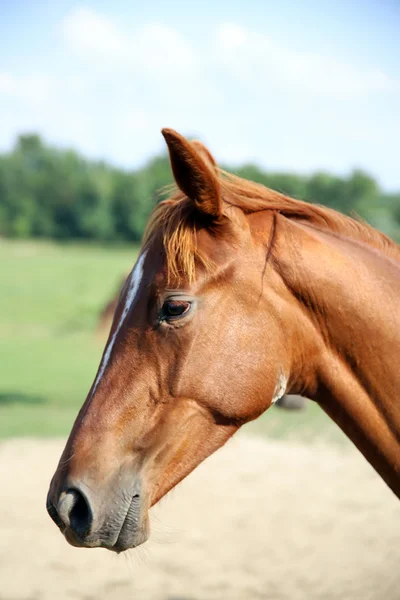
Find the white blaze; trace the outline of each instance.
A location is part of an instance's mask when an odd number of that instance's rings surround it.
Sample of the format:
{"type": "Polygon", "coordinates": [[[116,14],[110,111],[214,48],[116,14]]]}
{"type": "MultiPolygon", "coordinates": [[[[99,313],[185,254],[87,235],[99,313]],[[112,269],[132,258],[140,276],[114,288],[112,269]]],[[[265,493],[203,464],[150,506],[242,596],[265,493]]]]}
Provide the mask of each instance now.
{"type": "Polygon", "coordinates": [[[146,254],[144,251],[139,258],[130,276],[128,284],[128,290],[126,294],[125,304],[118,324],[109,342],[103,355],[102,362],[93,387],[92,396],[93,396],[104,373],[108,364],[115,341],[127,315],[131,308],[135,300],[143,274],[143,265],[146,254]]]}

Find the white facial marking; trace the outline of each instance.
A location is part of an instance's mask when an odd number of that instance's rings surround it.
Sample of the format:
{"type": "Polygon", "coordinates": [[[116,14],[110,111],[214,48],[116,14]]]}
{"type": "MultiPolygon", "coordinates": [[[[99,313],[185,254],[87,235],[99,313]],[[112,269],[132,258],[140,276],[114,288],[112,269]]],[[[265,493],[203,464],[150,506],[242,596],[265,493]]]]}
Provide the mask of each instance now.
{"type": "Polygon", "coordinates": [[[91,396],[93,396],[105,371],[117,336],[122,326],[127,315],[133,304],[143,276],[143,265],[146,254],[144,251],[139,258],[131,274],[128,285],[128,290],[126,296],[125,305],[122,312],[120,320],[112,336],[104,353],[100,368],[94,384],[91,396]]]}
{"type": "Polygon", "coordinates": [[[287,378],[282,374],[284,373],[280,373],[279,377],[278,377],[272,400],[272,403],[274,403],[284,396],[286,392],[287,386],[287,378]]]}

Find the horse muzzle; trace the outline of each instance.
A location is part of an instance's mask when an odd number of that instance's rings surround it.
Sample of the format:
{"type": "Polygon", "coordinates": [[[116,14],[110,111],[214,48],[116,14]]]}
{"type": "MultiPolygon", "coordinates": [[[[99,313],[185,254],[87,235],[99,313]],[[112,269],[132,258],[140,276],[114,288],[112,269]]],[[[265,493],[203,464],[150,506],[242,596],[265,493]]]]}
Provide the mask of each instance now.
{"type": "Polygon", "coordinates": [[[60,529],[69,543],[74,546],[91,548],[102,547],[119,553],[130,548],[137,547],[148,539],[149,531],[147,509],[143,501],[140,482],[124,487],[114,487],[106,492],[102,491],[102,497],[90,490],[84,482],[69,481],[59,493],[53,491],[53,482],[50,488],[46,504],[49,515],[60,529]]]}

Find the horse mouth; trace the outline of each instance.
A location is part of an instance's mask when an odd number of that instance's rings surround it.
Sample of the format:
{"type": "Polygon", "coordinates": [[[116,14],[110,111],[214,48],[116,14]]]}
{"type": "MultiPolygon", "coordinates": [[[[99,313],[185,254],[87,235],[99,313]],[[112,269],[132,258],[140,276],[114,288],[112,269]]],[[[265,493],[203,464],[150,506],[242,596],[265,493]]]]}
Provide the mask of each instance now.
{"type": "Polygon", "coordinates": [[[137,547],[146,541],[148,537],[147,519],[144,520],[144,523],[141,523],[141,503],[139,495],[133,495],[131,502],[124,519],[115,543],[112,547],[107,548],[118,553],[119,553],[131,548],[137,547]]]}

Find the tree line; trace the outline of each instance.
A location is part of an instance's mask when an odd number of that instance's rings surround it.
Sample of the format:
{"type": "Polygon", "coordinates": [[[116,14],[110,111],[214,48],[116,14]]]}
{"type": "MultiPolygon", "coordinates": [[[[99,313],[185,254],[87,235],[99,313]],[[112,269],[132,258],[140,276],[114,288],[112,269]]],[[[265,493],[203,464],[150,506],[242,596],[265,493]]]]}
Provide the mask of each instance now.
{"type": "MultiPolygon", "coordinates": [[[[160,191],[173,181],[167,154],[151,158],[144,167],[133,171],[118,169],[103,162],[89,161],[74,151],[55,148],[47,144],[37,135],[20,135],[10,152],[0,155],[0,236],[21,238],[86,239],[102,241],[139,241],[151,211],[164,194],[160,191]]],[[[296,198],[323,204],[347,214],[356,214],[395,239],[400,240],[400,192],[396,194],[385,194],[373,177],[360,170],[355,170],[346,177],[340,177],[324,172],[318,172],[309,176],[286,173],[266,172],[252,163],[235,169],[223,168],[296,198]]]]}

